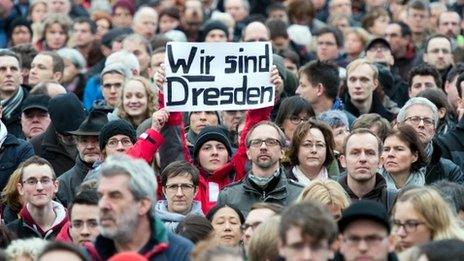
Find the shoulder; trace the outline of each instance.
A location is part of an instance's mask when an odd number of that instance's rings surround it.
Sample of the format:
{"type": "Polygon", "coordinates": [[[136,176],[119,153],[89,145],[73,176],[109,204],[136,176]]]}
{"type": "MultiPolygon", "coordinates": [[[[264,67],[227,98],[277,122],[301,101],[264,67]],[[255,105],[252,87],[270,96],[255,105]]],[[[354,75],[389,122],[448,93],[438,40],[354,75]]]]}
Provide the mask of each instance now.
{"type": "Polygon", "coordinates": [[[304,189],[304,185],[292,179],[287,178],[287,182],[290,187],[294,187],[302,189],[303,187],[304,189]]]}
{"type": "Polygon", "coordinates": [[[168,232],[168,237],[169,243],[168,254],[170,259],[173,260],[173,259],[180,260],[189,260],[190,254],[194,246],[193,243],[189,240],[185,238],[170,232],[168,232]]]}
{"type": "Polygon", "coordinates": [[[235,191],[240,189],[243,188],[244,179],[246,179],[246,176],[245,178],[239,181],[238,181],[231,183],[223,188],[221,191],[221,193],[226,192],[235,191]]]}

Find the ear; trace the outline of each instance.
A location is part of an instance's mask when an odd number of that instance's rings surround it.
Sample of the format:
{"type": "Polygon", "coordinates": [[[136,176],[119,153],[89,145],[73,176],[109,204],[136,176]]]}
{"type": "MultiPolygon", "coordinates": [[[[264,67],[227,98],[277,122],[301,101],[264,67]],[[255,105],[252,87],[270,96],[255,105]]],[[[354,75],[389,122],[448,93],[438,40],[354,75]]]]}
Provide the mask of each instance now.
{"type": "Polygon", "coordinates": [[[346,167],[346,159],[344,155],[345,154],[341,154],[339,158],[340,162],[342,166],[342,167],[346,169],[347,165],[346,167]]]}
{"type": "Polygon", "coordinates": [[[144,198],[140,200],[140,206],[138,210],[138,214],[141,216],[142,216],[148,213],[151,207],[152,203],[152,201],[151,200],[147,198],[144,198]]]}
{"type": "MultiPolygon", "coordinates": [[[[194,198],[195,198],[199,190],[199,186],[196,186],[194,192],[194,198]]],[[[163,192],[164,194],[164,191],[163,192]]]]}
{"type": "Polygon", "coordinates": [[[325,91],[325,87],[320,83],[318,83],[316,93],[317,96],[319,97],[323,95],[325,91]]]}
{"type": "Polygon", "coordinates": [[[166,199],[166,190],[164,186],[162,186],[162,192],[166,199]]]}
{"type": "Polygon", "coordinates": [[[278,242],[278,246],[279,256],[284,257],[285,259],[286,255],[285,246],[281,238],[279,236],[278,242]]]}
{"type": "Polygon", "coordinates": [[[410,90],[412,90],[410,86],[408,89],[408,94],[409,98],[413,98],[410,96],[412,95],[412,91],[410,90]]]}
{"type": "Polygon", "coordinates": [[[373,83],[374,85],[373,92],[379,85],[379,80],[378,79],[374,79],[373,83]]]}
{"type": "Polygon", "coordinates": [[[423,60],[426,64],[428,61],[427,54],[428,53],[424,52],[423,56],[423,60]]]}
{"type": "Polygon", "coordinates": [[[251,160],[251,153],[248,148],[246,152],[247,158],[249,160],[251,160]]]}
{"type": "Polygon", "coordinates": [[[388,245],[389,243],[388,248],[389,252],[393,252],[395,251],[395,247],[396,243],[395,237],[394,235],[390,235],[388,238],[388,245]]]}
{"type": "Polygon", "coordinates": [[[53,182],[54,188],[55,186],[54,193],[57,193],[59,188],[59,182],[60,181],[56,180],[53,182]]]}
{"type": "Polygon", "coordinates": [[[21,183],[17,183],[16,187],[17,187],[18,192],[22,197],[24,194],[23,185],[21,183]]]}
{"type": "Polygon", "coordinates": [[[413,155],[413,159],[412,163],[416,162],[418,159],[418,154],[416,151],[413,155]]]}
{"type": "Polygon", "coordinates": [[[61,82],[63,75],[63,73],[61,72],[54,72],[52,77],[53,77],[54,80],[59,83],[61,82]]]}
{"type": "Polygon", "coordinates": [[[447,111],[446,108],[442,107],[444,108],[440,108],[438,111],[439,117],[439,119],[443,119],[441,118],[445,117],[447,111]]]}
{"type": "Polygon", "coordinates": [[[379,162],[378,166],[379,168],[383,166],[384,161],[384,157],[380,156],[381,154],[379,156],[379,162]]]}

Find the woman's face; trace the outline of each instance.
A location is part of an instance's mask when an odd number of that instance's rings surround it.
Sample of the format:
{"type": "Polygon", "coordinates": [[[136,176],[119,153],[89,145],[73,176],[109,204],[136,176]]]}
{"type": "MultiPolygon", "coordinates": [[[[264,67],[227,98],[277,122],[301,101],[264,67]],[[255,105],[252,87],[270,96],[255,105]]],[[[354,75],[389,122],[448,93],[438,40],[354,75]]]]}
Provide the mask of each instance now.
{"type": "Polygon", "coordinates": [[[335,150],[341,153],[343,152],[343,148],[344,142],[346,138],[349,134],[349,130],[348,130],[347,126],[342,126],[340,127],[332,128],[332,130],[334,138],[335,146],[335,150]]]}
{"type": "Polygon", "coordinates": [[[34,7],[31,11],[30,17],[32,22],[35,23],[40,23],[45,16],[48,10],[47,11],[47,7],[44,3],[40,3],[34,6],[34,7]]]}
{"type": "Polygon", "coordinates": [[[432,232],[425,223],[424,217],[417,212],[411,202],[407,201],[405,202],[397,202],[395,206],[395,211],[393,217],[393,230],[394,234],[397,238],[397,248],[402,251],[411,247],[425,243],[432,240],[432,232]]]}
{"type": "Polygon", "coordinates": [[[390,21],[390,18],[387,16],[381,16],[374,20],[374,24],[369,28],[369,32],[370,32],[376,36],[383,37],[385,33],[385,30],[390,21]]]}
{"type": "Polygon", "coordinates": [[[359,55],[362,51],[364,47],[363,44],[361,40],[356,33],[350,33],[346,36],[345,43],[345,49],[348,54],[353,55],[359,55]]]}
{"type": "Polygon", "coordinates": [[[309,119],[309,117],[306,112],[301,112],[298,116],[294,115],[292,115],[284,120],[282,125],[282,129],[289,140],[292,140],[294,131],[299,124],[300,123],[309,119]]]}
{"type": "Polygon", "coordinates": [[[146,91],[144,85],[139,81],[134,80],[130,80],[125,87],[123,93],[123,109],[129,116],[133,117],[137,117],[144,116],[148,108],[148,99],[146,91]]]}
{"type": "Polygon", "coordinates": [[[214,140],[209,141],[204,143],[201,147],[198,154],[198,159],[201,167],[207,171],[207,172],[211,173],[224,166],[228,162],[229,156],[226,146],[222,143],[214,140]]]}
{"type": "Polygon", "coordinates": [[[240,219],[237,213],[233,209],[228,207],[224,207],[216,212],[211,222],[215,232],[216,239],[219,244],[234,247],[238,245],[240,241],[241,237],[241,230],[240,228],[241,224],[240,219]]]}
{"type": "Polygon", "coordinates": [[[417,161],[418,158],[417,153],[413,154],[407,143],[403,141],[396,136],[390,136],[385,139],[382,156],[384,161],[384,168],[391,174],[409,172],[412,164],[417,161]]]}
{"type": "Polygon", "coordinates": [[[302,141],[299,146],[298,157],[299,165],[302,169],[315,171],[317,175],[323,166],[323,164],[326,158],[326,142],[324,138],[323,134],[319,129],[315,128],[311,128],[302,141]]]}
{"type": "Polygon", "coordinates": [[[104,35],[110,30],[110,24],[108,20],[103,18],[96,21],[97,28],[97,32],[96,35],[101,38],[104,35]]]}
{"type": "Polygon", "coordinates": [[[47,28],[45,35],[45,41],[48,47],[53,50],[57,50],[65,46],[67,38],[67,35],[60,24],[56,23],[54,23],[47,28]]]}

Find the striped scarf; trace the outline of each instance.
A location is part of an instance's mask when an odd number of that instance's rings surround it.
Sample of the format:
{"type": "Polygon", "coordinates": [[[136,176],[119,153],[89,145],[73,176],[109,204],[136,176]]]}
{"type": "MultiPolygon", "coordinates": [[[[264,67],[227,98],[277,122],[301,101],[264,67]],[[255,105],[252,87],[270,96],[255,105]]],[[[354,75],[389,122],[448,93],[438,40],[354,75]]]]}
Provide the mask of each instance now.
{"type": "Polygon", "coordinates": [[[19,87],[17,92],[12,97],[7,100],[3,100],[1,101],[3,108],[3,118],[8,121],[11,117],[13,112],[20,106],[22,101],[25,94],[23,88],[19,87]]]}

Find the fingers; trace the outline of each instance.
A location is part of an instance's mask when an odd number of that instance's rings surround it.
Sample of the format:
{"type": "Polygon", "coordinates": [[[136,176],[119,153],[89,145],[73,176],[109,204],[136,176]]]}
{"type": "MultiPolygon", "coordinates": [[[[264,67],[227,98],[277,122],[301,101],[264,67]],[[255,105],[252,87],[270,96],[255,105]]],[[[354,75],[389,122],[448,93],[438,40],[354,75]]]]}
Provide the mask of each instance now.
{"type": "Polygon", "coordinates": [[[157,86],[161,89],[166,79],[165,71],[165,67],[164,64],[161,64],[156,71],[154,76],[154,80],[157,86]]]}

